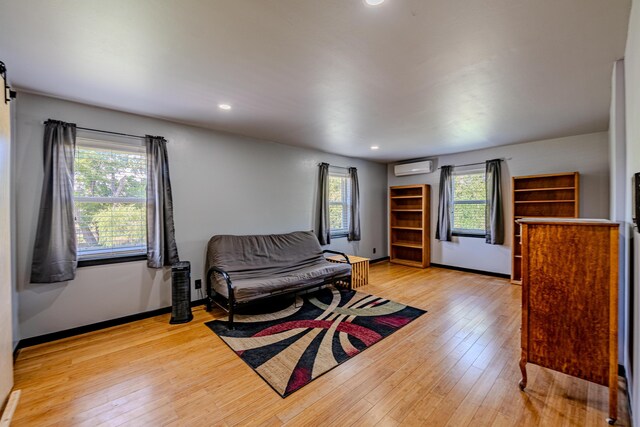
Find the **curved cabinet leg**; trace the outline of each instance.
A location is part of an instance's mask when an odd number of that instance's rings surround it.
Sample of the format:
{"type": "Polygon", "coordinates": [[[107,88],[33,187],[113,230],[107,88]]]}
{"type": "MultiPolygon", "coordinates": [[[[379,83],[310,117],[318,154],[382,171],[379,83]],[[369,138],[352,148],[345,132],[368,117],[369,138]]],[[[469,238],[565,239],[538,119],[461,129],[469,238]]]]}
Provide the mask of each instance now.
{"type": "Polygon", "coordinates": [[[615,424],[617,417],[618,390],[618,386],[617,367],[612,363],[610,368],[609,385],[609,416],[606,421],[611,425],[615,424]]]}
{"type": "Polygon", "coordinates": [[[519,389],[524,390],[527,384],[527,380],[526,363],[527,363],[526,356],[524,353],[521,357],[519,365],[522,374],[522,378],[520,382],[519,383],[519,389]]]}

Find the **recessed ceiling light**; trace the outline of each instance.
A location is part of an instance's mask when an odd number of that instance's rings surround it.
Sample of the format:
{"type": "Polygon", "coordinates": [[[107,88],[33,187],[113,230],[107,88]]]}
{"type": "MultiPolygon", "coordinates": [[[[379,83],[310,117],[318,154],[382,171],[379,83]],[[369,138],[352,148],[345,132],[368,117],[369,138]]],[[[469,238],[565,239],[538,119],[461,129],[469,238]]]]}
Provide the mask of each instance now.
{"type": "Polygon", "coordinates": [[[364,0],[366,4],[372,6],[376,6],[381,4],[385,1],[383,0],[364,0]]]}
{"type": "Polygon", "coordinates": [[[223,103],[224,104],[219,104],[218,107],[223,110],[230,110],[232,108],[231,105],[223,103]]]}
{"type": "Polygon", "coordinates": [[[376,145],[372,146],[369,148],[372,150],[378,150],[379,148],[379,146],[374,146],[376,145]]]}

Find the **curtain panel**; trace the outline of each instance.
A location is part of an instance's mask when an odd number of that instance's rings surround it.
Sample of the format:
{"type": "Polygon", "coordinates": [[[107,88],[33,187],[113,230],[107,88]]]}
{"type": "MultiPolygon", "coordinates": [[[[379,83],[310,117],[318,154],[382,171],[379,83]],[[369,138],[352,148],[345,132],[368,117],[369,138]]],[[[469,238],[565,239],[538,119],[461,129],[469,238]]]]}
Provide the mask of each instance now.
{"type": "Polygon", "coordinates": [[[436,239],[443,241],[451,241],[452,233],[452,221],[453,191],[452,178],[453,166],[448,165],[441,167],[441,171],[439,187],[439,197],[438,216],[436,230],[436,239]]]}
{"type": "Polygon", "coordinates": [[[500,245],[504,243],[504,221],[502,205],[501,174],[501,159],[486,161],[486,172],[485,176],[486,184],[486,217],[485,221],[486,231],[486,243],[494,245],[500,245]]]}
{"type": "Polygon", "coordinates": [[[59,121],[48,120],[45,124],[43,145],[44,151],[44,172],[38,222],[34,246],[31,270],[31,283],[53,283],[71,280],[75,278],[77,266],[77,245],[74,216],[74,159],[76,143],[76,125],[59,121]]]}
{"type": "Polygon", "coordinates": [[[348,170],[351,183],[351,194],[350,207],[351,211],[350,214],[351,220],[349,226],[348,236],[347,237],[348,241],[361,241],[360,216],[359,187],[357,171],[356,167],[350,167],[348,170]]]}
{"type": "Polygon", "coordinates": [[[318,206],[319,210],[318,215],[318,239],[321,245],[329,245],[331,240],[330,233],[329,206],[329,163],[321,163],[319,166],[319,187],[318,206]]]}
{"type": "Polygon", "coordinates": [[[147,265],[151,268],[160,268],[164,266],[169,266],[179,261],[178,251],[175,239],[175,234],[172,193],[166,144],[165,138],[146,135],[145,139],[147,159],[147,265]]]}

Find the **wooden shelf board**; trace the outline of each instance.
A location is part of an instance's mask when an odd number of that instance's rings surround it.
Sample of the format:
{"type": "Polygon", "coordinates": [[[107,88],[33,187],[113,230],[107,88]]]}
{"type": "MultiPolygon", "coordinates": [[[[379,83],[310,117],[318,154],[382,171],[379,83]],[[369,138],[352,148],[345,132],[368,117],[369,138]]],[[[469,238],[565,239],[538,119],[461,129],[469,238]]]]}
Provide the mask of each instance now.
{"type": "Polygon", "coordinates": [[[514,216],[515,219],[522,218],[576,218],[573,216],[561,216],[537,215],[526,215],[522,216],[514,216]]]}
{"type": "Polygon", "coordinates": [[[422,262],[416,261],[408,260],[397,258],[391,258],[389,261],[393,263],[405,265],[413,267],[421,267],[422,269],[423,265],[422,262]]]}
{"type": "Polygon", "coordinates": [[[422,209],[393,209],[390,211],[395,212],[422,212],[422,209]]]}
{"type": "Polygon", "coordinates": [[[533,200],[529,201],[515,201],[516,204],[530,204],[549,203],[573,203],[576,201],[574,200],[533,200]]]}
{"type": "Polygon", "coordinates": [[[415,227],[407,227],[395,226],[391,226],[392,229],[409,230],[420,231],[424,230],[420,227],[421,228],[415,227]]]}
{"type": "Polygon", "coordinates": [[[422,249],[423,245],[421,243],[406,241],[398,241],[390,243],[392,246],[396,246],[409,248],[422,249]]]}
{"type": "Polygon", "coordinates": [[[574,190],[577,188],[572,186],[570,187],[557,187],[541,188],[521,189],[515,189],[514,192],[527,192],[546,191],[553,191],[570,190],[574,190]]]}
{"type": "Polygon", "coordinates": [[[391,196],[392,199],[420,199],[424,196],[418,195],[414,196],[391,196]]]}
{"type": "Polygon", "coordinates": [[[522,255],[514,255],[515,258],[522,258],[522,255]]]}

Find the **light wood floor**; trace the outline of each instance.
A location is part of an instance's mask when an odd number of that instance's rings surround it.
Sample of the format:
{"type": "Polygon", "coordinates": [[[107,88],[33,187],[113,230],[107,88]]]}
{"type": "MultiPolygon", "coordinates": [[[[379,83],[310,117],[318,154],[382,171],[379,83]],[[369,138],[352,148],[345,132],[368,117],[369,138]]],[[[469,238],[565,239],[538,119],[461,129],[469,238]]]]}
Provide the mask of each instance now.
{"type": "MultiPolygon", "coordinates": [[[[195,320],[185,325],[170,326],[166,315],[22,350],[16,364],[16,388],[22,389],[22,397],[14,418],[14,426],[83,425],[183,426],[296,425],[369,426],[373,425],[472,426],[547,425],[606,426],[607,388],[530,365],[527,393],[519,392],[519,340],[521,287],[510,285],[506,280],[435,268],[422,270],[383,263],[371,267],[370,284],[360,290],[429,310],[427,314],[283,400],[217,337],[202,323],[222,315],[220,309],[208,314],[201,308],[194,309],[195,320]]],[[[620,392],[620,425],[630,425],[625,392],[620,392]]]]}

